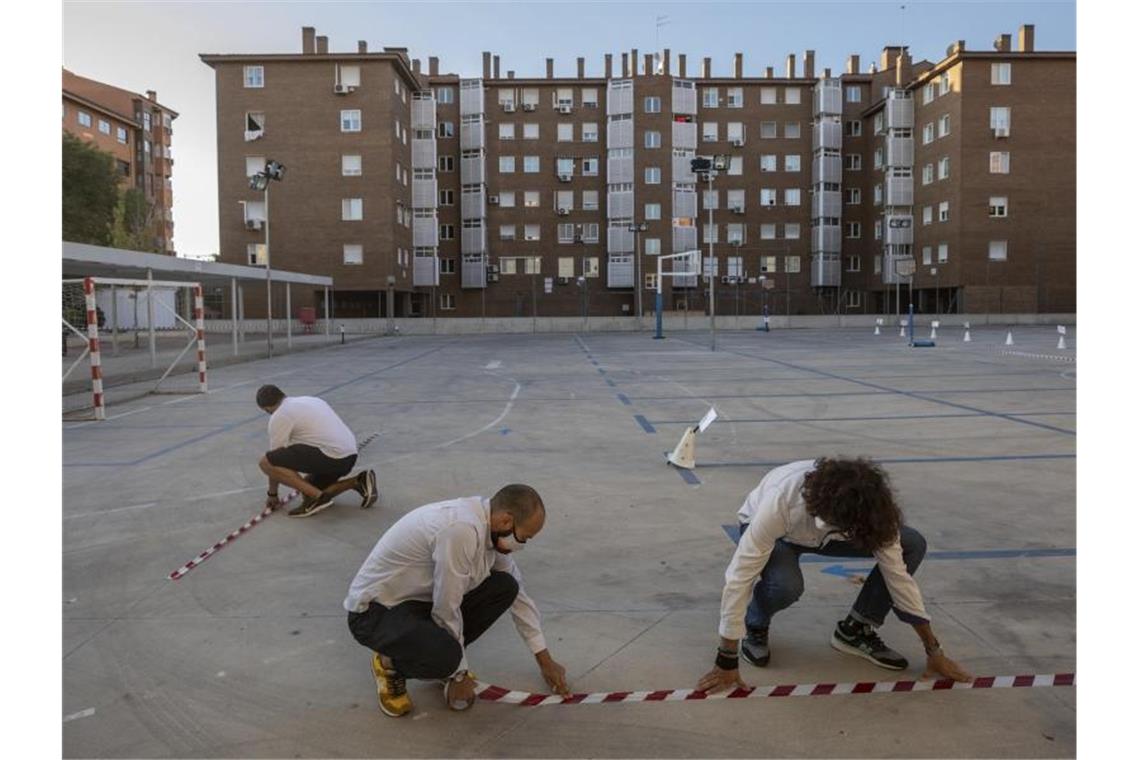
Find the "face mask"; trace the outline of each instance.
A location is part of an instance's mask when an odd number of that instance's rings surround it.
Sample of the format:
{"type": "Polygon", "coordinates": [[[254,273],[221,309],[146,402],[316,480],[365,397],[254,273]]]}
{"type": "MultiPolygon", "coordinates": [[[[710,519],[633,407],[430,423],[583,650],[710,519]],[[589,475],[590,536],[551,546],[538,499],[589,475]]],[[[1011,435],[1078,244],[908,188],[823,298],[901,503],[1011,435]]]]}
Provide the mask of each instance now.
{"type": "Polygon", "coordinates": [[[506,554],[517,552],[525,548],[526,543],[518,539],[515,535],[513,528],[510,532],[494,533],[494,545],[497,551],[506,554]]]}

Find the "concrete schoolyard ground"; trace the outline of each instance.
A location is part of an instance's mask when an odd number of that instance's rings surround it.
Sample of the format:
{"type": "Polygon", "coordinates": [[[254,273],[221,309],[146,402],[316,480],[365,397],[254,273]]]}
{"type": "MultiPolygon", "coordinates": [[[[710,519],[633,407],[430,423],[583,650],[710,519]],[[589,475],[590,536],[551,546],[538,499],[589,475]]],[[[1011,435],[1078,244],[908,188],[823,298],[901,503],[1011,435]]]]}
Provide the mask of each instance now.
{"type": "MultiPolygon", "coordinates": [[[[692,688],[714,658],[722,577],[734,547],[726,529],[749,490],[775,465],[823,455],[865,455],[887,464],[909,523],[926,535],[930,553],[916,574],[946,652],[978,676],[1074,672],[1076,664],[1075,449],[1076,329],[1061,351],[1052,327],[1018,327],[1013,347],[1004,345],[1005,328],[975,329],[965,344],[960,329],[940,330],[937,348],[909,348],[895,332],[858,329],[721,332],[713,353],[706,333],[544,335],[383,338],[213,369],[209,395],[148,397],[108,407],[108,422],[63,422],[63,748],[67,757],[755,757],[759,756],[1072,757],[1076,751],[1076,687],[528,707],[482,702],[466,713],[448,712],[437,684],[409,682],[416,712],[397,721],[379,714],[367,651],[350,636],[341,604],[351,578],[378,537],[399,517],[420,504],[523,482],[536,486],[548,506],[546,529],[518,558],[527,589],[543,611],[546,638],[577,693],[692,688]],[[266,446],[266,417],[253,403],[254,390],[265,382],[326,399],[362,439],[378,431],[358,462],[377,471],[383,500],[366,512],[350,492],[325,512],[303,521],[275,513],[175,582],[167,575],[260,512],[266,484],[255,463],[266,446]],[[721,416],[697,442],[697,469],[689,475],[664,465],[663,455],[713,405],[721,416]]],[[[867,560],[804,561],[805,595],[773,621],[770,667],[740,666],[749,685],[911,680],[921,675],[922,647],[910,628],[891,616],[881,634],[912,661],[906,673],[892,673],[831,650],[827,639],[854,599],[867,560]]],[[[546,691],[537,668],[507,616],[468,650],[478,679],[522,691],[546,691]]]]}

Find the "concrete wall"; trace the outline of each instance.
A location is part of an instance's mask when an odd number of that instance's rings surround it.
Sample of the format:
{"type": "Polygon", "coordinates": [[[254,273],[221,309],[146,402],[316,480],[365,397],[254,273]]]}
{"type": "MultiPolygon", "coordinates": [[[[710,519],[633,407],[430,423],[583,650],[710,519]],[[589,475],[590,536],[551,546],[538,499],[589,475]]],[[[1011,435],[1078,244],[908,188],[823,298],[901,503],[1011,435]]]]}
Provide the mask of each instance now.
{"type": "MultiPolygon", "coordinates": [[[[435,320],[430,318],[404,318],[392,320],[401,335],[447,335],[493,333],[516,334],[537,333],[610,332],[632,332],[638,329],[634,317],[590,317],[587,323],[580,317],[540,317],[536,318],[448,318],[435,320]]],[[[955,314],[939,318],[941,328],[960,327],[967,321],[973,327],[1027,325],[1076,325],[1076,314],[955,314]]],[[[878,317],[883,319],[883,329],[899,326],[895,318],[872,315],[828,316],[809,315],[805,316],[772,316],[770,322],[771,329],[810,329],[865,328],[872,331],[878,317]]],[[[347,319],[332,321],[332,335],[338,335],[342,324],[347,335],[387,333],[387,319],[347,319]]],[[[709,330],[709,321],[706,316],[683,316],[670,314],[663,317],[663,332],[709,330]]],[[[753,316],[721,316],[715,320],[719,330],[755,330],[761,319],[753,316]]],[[[206,320],[206,333],[230,333],[233,323],[229,320],[206,320]]],[[[244,320],[242,327],[249,333],[264,333],[265,320],[244,320]]],[[[917,315],[916,326],[928,328],[935,317],[931,315],[917,315]]],[[[286,329],[285,320],[274,320],[274,333],[283,335],[286,329]]],[[[654,319],[647,317],[640,328],[644,332],[654,332],[654,319]]],[[[313,332],[320,334],[326,329],[323,321],[318,319],[313,332]]],[[[303,335],[300,323],[293,321],[293,335],[303,335]]]]}

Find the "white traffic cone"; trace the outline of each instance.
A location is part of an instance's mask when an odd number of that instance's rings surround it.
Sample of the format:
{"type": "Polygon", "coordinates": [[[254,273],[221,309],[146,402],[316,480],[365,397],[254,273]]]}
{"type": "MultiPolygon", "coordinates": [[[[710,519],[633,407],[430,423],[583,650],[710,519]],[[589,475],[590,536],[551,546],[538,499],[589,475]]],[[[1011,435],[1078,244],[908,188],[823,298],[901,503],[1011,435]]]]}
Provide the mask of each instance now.
{"type": "Polygon", "coordinates": [[[1005,341],[1005,345],[1009,346],[1010,345],[1014,345],[1014,342],[1012,334],[1012,330],[1007,331],[1007,336],[1005,341]]]}
{"type": "Polygon", "coordinates": [[[900,322],[900,328],[899,337],[906,337],[906,322],[900,322]]]}
{"type": "Polygon", "coordinates": [[[1066,349],[1065,338],[1066,331],[1066,327],[1062,325],[1057,325],[1057,331],[1059,335],[1059,339],[1057,347],[1058,350],[1066,349]]]}
{"type": "Polygon", "coordinates": [[[878,336],[881,335],[880,326],[883,320],[881,318],[877,318],[875,324],[874,335],[878,336]]]}
{"type": "Polygon", "coordinates": [[[933,321],[931,324],[931,330],[930,339],[934,341],[937,337],[937,333],[936,331],[939,325],[939,321],[933,321]]]}
{"type": "Polygon", "coordinates": [[[695,466],[695,446],[697,427],[687,427],[680,440],[674,449],[666,458],[668,463],[680,468],[687,469],[693,469],[695,466]]]}
{"type": "Polygon", "coordinates": [[[963,338],[963,342],[971,342],[970,331],[970,326],[969,322],[965,322],[964,325],[965,330],[963,338]]]}

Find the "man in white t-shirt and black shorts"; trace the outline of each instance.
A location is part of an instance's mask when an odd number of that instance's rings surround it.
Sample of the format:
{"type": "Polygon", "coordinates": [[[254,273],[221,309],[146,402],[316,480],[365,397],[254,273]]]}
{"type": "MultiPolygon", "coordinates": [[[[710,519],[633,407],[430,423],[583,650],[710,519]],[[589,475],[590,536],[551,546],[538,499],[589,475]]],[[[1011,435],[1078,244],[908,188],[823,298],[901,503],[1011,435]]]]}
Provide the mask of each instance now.
{"type": "Polygon", "coordinates": [[[353,433],[326,402],[319,398],[305,396],[289,397],[275,385],[263,385],[257,392],[257,405],[270,416],[268,428],[271,449],[260,459],[259,466],[269,479],[267,506],[273,508],[281,505],[276,488],[282,483],[295,489],[304,497],[302,503],[287,514],[296,517],[310,516],[330,506],[338,494],[355,489],[362,497],[361,509],[371,507],[379,498],[374,473],[371,469],[360,472],[356,477],[346,477],[352,470],[357,460],[357,445],[353,433]]]}

